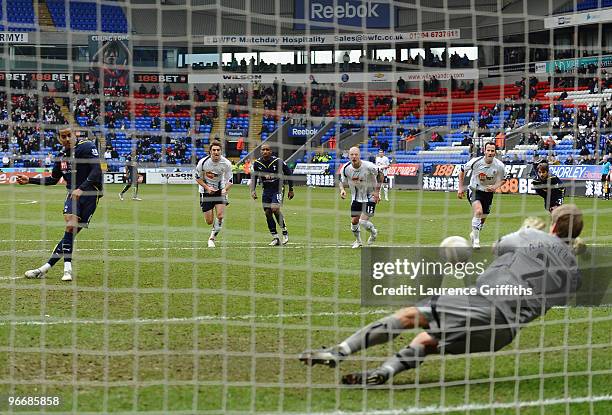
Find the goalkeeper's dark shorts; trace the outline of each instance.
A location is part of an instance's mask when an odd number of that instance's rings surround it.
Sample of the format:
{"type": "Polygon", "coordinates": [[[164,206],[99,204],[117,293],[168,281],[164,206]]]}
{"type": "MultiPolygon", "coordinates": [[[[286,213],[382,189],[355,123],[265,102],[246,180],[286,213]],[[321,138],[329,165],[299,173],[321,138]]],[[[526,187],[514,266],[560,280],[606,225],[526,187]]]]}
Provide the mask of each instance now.
{"type": "Polygon", "coordinates": [[[513,332],[509,327],[503,315],[488,299],[478,295],[472,296],[434,296],[424,301],[418,307],[419,311],[429,322],[428,334],[437,339],[440,353],[458,354],[496,351],[511,343],[513,338],[513,332]]]}

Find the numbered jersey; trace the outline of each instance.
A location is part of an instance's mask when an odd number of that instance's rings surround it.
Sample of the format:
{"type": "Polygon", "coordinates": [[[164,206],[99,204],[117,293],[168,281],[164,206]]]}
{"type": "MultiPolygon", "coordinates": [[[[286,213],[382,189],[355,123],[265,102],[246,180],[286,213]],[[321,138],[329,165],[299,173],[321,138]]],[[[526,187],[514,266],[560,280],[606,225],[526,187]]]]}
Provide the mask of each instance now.
{"type": "Polygon", "coordinates": [[[102,196],[102,174],[99,155],[96,145],[92,141],[86,140],[78,140],[73,149],[64,149],[57,157],[53,167],[51,177],[46,179],[31,179],[30,182],[34,184],[56,184],[61,178],[65,181],[67,190],[71,192],[76,189],[94,192],[97,196],[102,196]]]}
{"type": "Polygon", "coordinates": [[[484,157],[477,157],[472,159],[461,168],[467,174],[471,174],[469,188],[472,190],[486,191],[487,186],[493,185],[505,178],[505,164],[495,158],[493,159],[491,163],[486,163],[484,157]]]}
{"type": "Polygon", "coordinates": [[[501,238],[495,246],[496,258],[478,278],[476,284],[479,287],[487,286],[491,287],[500,286],[532,288],[532,295],[485,295],[503,314],[513,330],[539,317],[552,307],[565,305],[576,291],[580,284],[580,274],[572,248],[556,236],[535,229],[525,228],[501,238]]]}
{"type": "Polygon", "coordinates": [[[378,167],[371,162],[362,160],[359,168],[355,168],[350,161],[342,167],[340,179],[344,184],[348,183],[352,197],[352,201],[362,202],[363,203],[371,201],[377,183],[378,167]]]}
{"type": "Polygon", "coordinates": [[[377,156],[376,159],[376,165],[383,174],[385,176],[387,176],[388,168],[390,164],[389,158],[386,156],[377,156]]]}
{"type": "MultiPolygon", "coordinates": [[[[220,158],[218,162],[213,161],[211,157],[208,156],[201,159],[197,165],[194,174],[195,180],[200,179],[203,181],[215,191],[225,188],[227,184],[231,182],[233,175],[231,162],[222,156],[220,158]]],[[[201,186],[199,186],[199,193],[206,193],[205,189],[201,186]]]]}

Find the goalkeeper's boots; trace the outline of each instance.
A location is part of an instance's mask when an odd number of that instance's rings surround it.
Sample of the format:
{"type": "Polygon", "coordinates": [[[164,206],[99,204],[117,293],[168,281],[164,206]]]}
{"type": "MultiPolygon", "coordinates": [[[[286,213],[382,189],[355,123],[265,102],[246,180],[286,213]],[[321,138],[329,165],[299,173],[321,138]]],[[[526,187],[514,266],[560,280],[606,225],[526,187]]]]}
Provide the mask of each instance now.
{"type": "Polygon", "coordinates": [[[271,242],[270,241],[269,246],[277,246],[281,245],[281,244],[280,240],[278,236],[275,236],[271,242]]]}
{"type": "Polygon", "coordinates": [[[388,381],[390,377],[388,371],[378,368],[379,369],[369,370],[365,372],[361,372],[348,374],[343,376],[341,380],[342,384],[349,385],[365,386],[372,385],[383,385],[388,381]]]}
{"type": "Polygon", "coordinates": [[[65,270],[61,279],[63,281],[72,281],[72,271],[70,270],[65,270]]]}
{"type": "Polygon", "coordinates": [[[214,239],[209,239],[208,242],[208,247],[210,248],[214,248],[216,247],[214,239]]]}
{"type": "Polygon", "coordinates": [[[25,277],[29,279],[40,279],[45,278],[46,273],[41,270],[37,268],[38,269],[35,269],[29,270],[25,272],[25,277]]]}
{"type": "Polygon", "coordinates": [[[306,351],[299,356],[299,360],[305,364],[311,366],[318,364],[324,365],[332,368],[337,366],[340,362],[346,358],[347,356],[334,349],[330,348],[323,348],[318,350],[306,351]]]}

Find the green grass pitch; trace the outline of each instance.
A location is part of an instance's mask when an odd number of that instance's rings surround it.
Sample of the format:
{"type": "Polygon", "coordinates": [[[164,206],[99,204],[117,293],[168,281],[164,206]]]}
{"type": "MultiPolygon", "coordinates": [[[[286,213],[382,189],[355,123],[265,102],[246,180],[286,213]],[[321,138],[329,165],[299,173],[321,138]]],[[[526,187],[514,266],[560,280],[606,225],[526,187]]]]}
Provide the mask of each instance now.
{"type": "MultiPolygon", "coordinates": [[[[119,185],[110,185],[88,228],[76,238],[75,282],[61,283],[61,261],[44,280],[22,280],[23,271],[42,265],[63,233],[63,187],[0,186],[0,411],[40,412],[40,407],[8,407],[7,396],[60,396],[60,406],[46,408],[47,412],[68,413],[146,412],[150,413],[307,412],[362,411],[381,414],[412,413],[529,414],[612,414],[612,311],[606,307],[555,309],[522,331],[514,343],[495,355],[431,357],[417,370],[397,375],[395,386],[376,389],[348,389],[338,385],[341,373],[371,366],[407,343],[414,333],[408,332],[389,345],[376,347],[346,362],[340,369],[306,368],[296,358],[303,349],[335,344],[356,329],[392,310],[360,307],[359,251],[348,248],[352,241],[348,213],[349,202],[340,200],[335,189],[296,188],[296,198],[283,206],[290,233],[290,245],[271,248],[260,199],[252,201],[245,186],[232,189],[224,227],[215,250],[205,247],[210,230],[199,209],[195,186],[141,186],[142,202],[118,201],[119,185]]],[[[391,191],[391,202],[380,202],[374,221],[380,232],[377,245],[437,245],[445,236],[469,234],[470,207],[451,193],[391,191]]],[[[517,229],[525,216],[548,216],[538,196],[496,195],[491,215],[482,233],[482,244],[490,244],[500,236],[517,229]]],[[[587,215],[583,235],[588,242],[612,245],[612,202],[582,198],[574,200],[587,215]]]]}

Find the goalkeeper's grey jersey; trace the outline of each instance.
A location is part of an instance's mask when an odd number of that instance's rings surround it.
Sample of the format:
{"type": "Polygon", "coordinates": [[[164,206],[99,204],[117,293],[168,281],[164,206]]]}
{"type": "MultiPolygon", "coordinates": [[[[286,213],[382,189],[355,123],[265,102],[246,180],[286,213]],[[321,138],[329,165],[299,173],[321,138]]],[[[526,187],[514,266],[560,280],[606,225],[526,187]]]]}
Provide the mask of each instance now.
{"type": "Polygon", "coordinates": [[[470,189],[475,190],[486,191],[487,186],[492,185],[505,178],[505,164],[496,158],[494,158],[490,164],[485,163],[485,158],[481,156],[482,157],[475,157],[462,166],[462,170],[467,173],[471,173],[469,187],[470,189]]]}
{"type": "Polygon", "coordinates": [[[491,287],[507,285],[533,289],[533,295],[489,295],[485,295],[503,314],[514,332],[522,325],[542,316],[553,306],[566,305],[579,286],[580,278],[575,256],[570,246],[556,236],[534,229],[526,228],[502,237],[495,248],[498,256],[478,279],[476,285],[481,289],[485,284],[491,287]]]}

